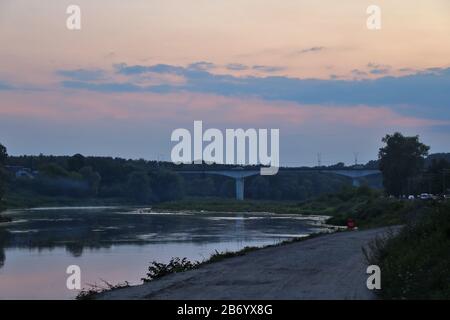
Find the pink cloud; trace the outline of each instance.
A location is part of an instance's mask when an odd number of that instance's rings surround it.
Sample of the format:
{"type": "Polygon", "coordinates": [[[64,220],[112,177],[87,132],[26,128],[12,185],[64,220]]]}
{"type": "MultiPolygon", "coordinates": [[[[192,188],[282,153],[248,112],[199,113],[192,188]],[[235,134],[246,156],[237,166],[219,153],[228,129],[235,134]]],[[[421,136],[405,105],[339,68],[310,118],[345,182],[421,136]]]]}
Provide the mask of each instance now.
{"type": "Polygon", "coordinates": [[[304,105],[288,102],[266,101],[255,98],[240,98],[191,93],[164,94],[142,93],[112,93],[81,92],[68,90],[55,92],[0,92],[0,115],[33,119],[46,119],[59,122],[74,121],[94,122],[99,121],[124,121],[133,123],[152,122],[164,123],[168,126],[195,120],[203,120],[213,125],[244,126],[279,126],[294,129],[300,126],[312,127],[323,126],[340,126],[360,128],[404,128],[425,127],[439,125],[450,124],[445,121],[404,116],[386,107],[352,106],[348,107],[336,106],[304,105]]]}

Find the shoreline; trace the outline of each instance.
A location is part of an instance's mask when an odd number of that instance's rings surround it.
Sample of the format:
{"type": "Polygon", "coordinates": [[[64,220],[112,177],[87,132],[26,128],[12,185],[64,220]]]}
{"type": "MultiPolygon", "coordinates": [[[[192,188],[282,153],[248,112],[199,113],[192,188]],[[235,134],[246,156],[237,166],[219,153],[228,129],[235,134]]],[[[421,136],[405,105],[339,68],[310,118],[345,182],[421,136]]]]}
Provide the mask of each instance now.
{"type": "Polygon", "coordinates": [[[376,299],[375,295],[365,287],[366,279],[366,263],[361,249],[376,237],[387,233],[392,227],[387,227],[360,231],[338,232],[313,236],[294,241],[251,250],[241,255],[236,254],[216,262],[205,263],[194,269],[182,272],[170,274],[158,279],[140,285],[118,288],[96,294],[91,298],[98,299],[241,299],[376,299]]]}

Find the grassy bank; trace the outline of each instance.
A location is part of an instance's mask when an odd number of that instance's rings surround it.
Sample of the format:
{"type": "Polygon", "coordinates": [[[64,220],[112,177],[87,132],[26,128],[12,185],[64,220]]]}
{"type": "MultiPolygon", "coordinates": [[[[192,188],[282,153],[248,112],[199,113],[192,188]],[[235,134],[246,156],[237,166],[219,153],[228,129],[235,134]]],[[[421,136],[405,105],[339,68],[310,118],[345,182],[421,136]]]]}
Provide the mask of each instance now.
{"type": "Polygon", "coordinates": [[[369,263],[378,265],[381,270],[382,289],[379,296],[384,299],[450,299],[450,203],[430,203],[419,208],[415,212],[415,217],[408,222],[398,235],[384,239],[378,239],[372,243],[372,251],[368,258],[369,263]]]}
{"type": "Polygon", "coordinates": [[[365,187],[355,188],[347,187],[336,193],[323,195],[317,198],[308,201],[300,202],[248,200],[241,201],[226,199],[190,199],[179,201],[161,203],[153,206],[153,210],[184,210],[228,212],[270,212],[284,214],[327,215],[331,217],[327,223],[338,225],[345,225],[348,218],[354,219],[359,227],[366,228],[402,224],[407,221],[410,214],[420,204],[417,202],[401,201],[384,197],[382,192],[365,187]]]}
{"type": "Polygon", "coordinates": [[[41,207],[71,206],[102,206],[125,205],[134,205],[128,200],[117,198],[82,198],[58,196],[44,196],[33,193],[22,192],[20,193],[9,193],[5,196],[4,205],[9,209],[41,207]]]}
{"type": "Polygon", "coordinates": [[[218,198],[190,198],[184,200],[159,203],[152,206],[153,210],[170,210],[179,211],[184,210],[201,211],[224,212],[268,212],[290,214],[302,214],[301,203],[297,202],[287,201],[252,200],[239,201],[234,199],[218,198]]]}

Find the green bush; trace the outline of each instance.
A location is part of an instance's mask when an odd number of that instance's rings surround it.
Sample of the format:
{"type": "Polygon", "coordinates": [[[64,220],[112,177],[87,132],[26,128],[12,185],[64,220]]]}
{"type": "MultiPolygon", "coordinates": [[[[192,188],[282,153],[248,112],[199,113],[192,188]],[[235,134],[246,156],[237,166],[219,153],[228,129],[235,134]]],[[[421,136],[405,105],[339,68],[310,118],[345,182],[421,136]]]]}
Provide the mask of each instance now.
{"type": "Polygon", "coordinates": [[[174,273],[183,272],[194,268],[198,266],[200,262],[191,262],[185,258],[181,259],[177,257],[171,259],[169,263],[165,264],[166,263],[159,263],[154,260],[148,268],[147,278],[140,279],[144,282],[148,282],[160,278],[169,274],[174,273]]]}

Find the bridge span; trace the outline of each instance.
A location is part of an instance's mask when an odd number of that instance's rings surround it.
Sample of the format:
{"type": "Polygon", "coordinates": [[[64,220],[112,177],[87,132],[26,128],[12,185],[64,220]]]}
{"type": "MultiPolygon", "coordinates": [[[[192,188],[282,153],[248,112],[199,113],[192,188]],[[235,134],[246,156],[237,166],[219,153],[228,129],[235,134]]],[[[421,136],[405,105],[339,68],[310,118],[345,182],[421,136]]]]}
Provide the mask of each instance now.
{"type": "MultiPolygon", "coordinates": [[[[189,174],[210,174],[226,176],[235,179],[236,199],[239,200],[244,200],[244,178],[260,174],[260,170],[250,170],[239,167],[230,169],[224,170],[201,170],[177,171],[178,173],[189,174]]],[[[305,173],[309,172],[322,173],[327,173],[340,175],[352,178],[352,185],[356,187],[360,185],[359,178],[367,176],[381,173],[381,170],[369,169],[353,169],[349,168],[345,169],[326,169],[321,168],[313,169],[296,169],[280,168],[277,174],[290,173],[305,173]]]]}

